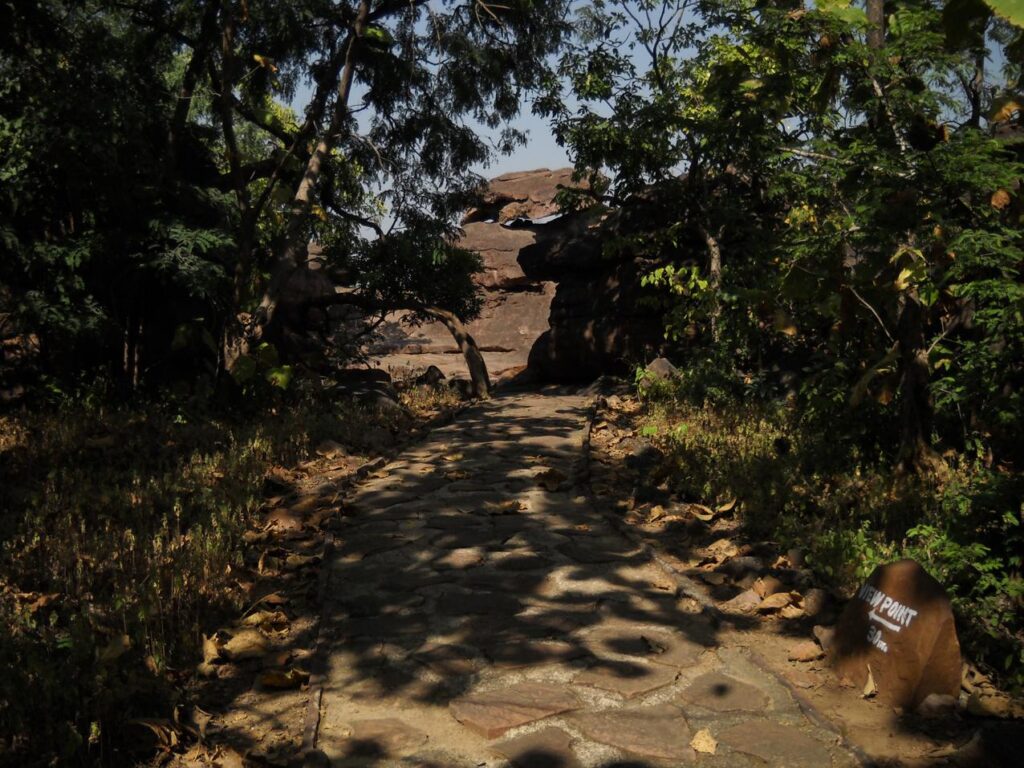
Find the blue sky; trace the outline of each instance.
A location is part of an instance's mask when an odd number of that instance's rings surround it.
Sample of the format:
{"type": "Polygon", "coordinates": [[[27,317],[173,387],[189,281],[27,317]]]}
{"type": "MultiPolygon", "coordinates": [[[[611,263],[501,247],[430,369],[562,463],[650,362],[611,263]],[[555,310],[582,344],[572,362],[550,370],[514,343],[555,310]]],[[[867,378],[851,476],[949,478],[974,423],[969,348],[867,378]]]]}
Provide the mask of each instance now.
{"type": "MultiPolygon", "coordinates": [[[[511,156],[497,156],[489,168],[474,167],[474,171],[487,178],[492,178],[507,172],[529,170],[546,167],[553,169],[570,166],[571,162],[562,147],[558,146],[551,132],[550,128],[544,120],[529,113],[529,106],[525,105],[526,114],[521,114],[513,126],[527,133],[528,141],[526,145],[518,148],[511,156]]],[[[484,128],[482,132],[486,137],[488,129],[484,128]]]]}

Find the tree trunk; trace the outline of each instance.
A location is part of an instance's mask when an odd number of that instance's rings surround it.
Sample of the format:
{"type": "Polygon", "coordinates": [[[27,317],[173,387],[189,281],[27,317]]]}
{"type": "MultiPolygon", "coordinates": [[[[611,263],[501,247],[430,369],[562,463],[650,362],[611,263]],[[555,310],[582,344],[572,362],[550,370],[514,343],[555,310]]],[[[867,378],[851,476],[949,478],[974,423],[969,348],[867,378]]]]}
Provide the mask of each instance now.
{"type": "Polygon", "coordinates": [[[933,418],[933,406],[930,394],[930,369],[924,331],[925,311],[915,291],[910,289],[902,299],[902,306],[897,330],[902,374],[900,386],[900,446],[897,465],[902,472],[917,473],[936,469],[941,460],[931,446],[931,434],[933,418]]]}
{"type": "Polygon", "coordinates": [[[304,260],[307,247],[305,224],[311,209],[314,188],[320,177],[323,166],[334,147],[337,135],[349,114],[348,106],[354,77],[357,49],[367,27],[370,10],[370,0],[361,0],[357,16],[348,40],[345,60],[339,85],[337,98],[328,127],[319,140],[309,160],[301,181],[294,195],[282,251],[272,271],[270,280],[256,314],[257,335],[272,322],[282,289],[292,273],[304,260]]]}
{"type": "Polygon", "coordinates": [[[368,313],[404,310],[429,316],[444,324],[452,335],[464,357],[471,380],[471,394],[478,399],[490,399],[490,380],[485,361],[476,343],[463,322],[455,313],[439,307],[425,305],[412,301],[400,301],[388,304],[355,293],[339,291],[333,295],[310,300],[305,307],[333,305],[351,305],[359,308],[368,313]]]}
{"type": "Polygon", "coordinates": [[[179,88],[168,136],[169,147],[168,158],[172,165],[179,160],[180,138],[185,128],[198,78],[205,65],[217,32],[216,24],[220,3],[216,0],[209,0],[203,15],[197,40],[179,88]]]}
{"type": "Polygon", "coordinates": [[[884,46],[885,40],[885,23],[884,0],[866,0],[866,13],[868,21],[867,39],[867,43],[870,48],[876,49],[880,49],[884,46]]]}
{"type": "Polygon", "coordinates": [[[711,234],[702,224],[699,229],[707,247],[709,258],[708,272],[709,276],[709,284],[713,295],[710,315],[711,335],[714,342],[719,341],[721,309],[720,293],[722,280],[722,259],[720,243],[717,237],[711,234]]]}
{"type": "Polygon", "coordinates": [[[444,324],[452,335],[464,357],[471,378],[472,392],[473,396],[480,399],[490,399],[490,381],[485,361],[475,341],[464,324],[454,313],[435,307],[424,307],[419,310],[430,315],[444,324]]]}

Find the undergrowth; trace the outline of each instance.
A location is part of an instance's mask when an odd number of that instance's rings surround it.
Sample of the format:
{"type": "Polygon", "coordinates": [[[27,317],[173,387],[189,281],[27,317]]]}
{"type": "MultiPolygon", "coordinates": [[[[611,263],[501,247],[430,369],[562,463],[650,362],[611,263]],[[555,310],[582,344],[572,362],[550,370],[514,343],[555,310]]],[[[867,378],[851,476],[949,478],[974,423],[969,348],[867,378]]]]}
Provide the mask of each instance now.
{"type": "Polygon", "coordinates": [[[302,459],[323,439],[358,445],[358,435],[395,417],[343,402],[295,395],[251,406],[245,412],[226,415],[155,402],[112,408],[79,399],[46,409],[28,410],[0,417],[0,624],[0,764],[113,764],[118,729],[130,718],[168,714],[177,684],[192,674],[202,635],[220,615],[241,609],[239,591],[231,589],[232,571],[242,563],[244,532],[257,521],[264,475],[273,464],[291,465],[302,459]]]}
{"type": "Polygon", "coordinates": [[[664,386],[647,388],[643,429],[667,452],[672,488],[682,498],[699,502],[739,500],[749,534],[806,550],[808,562],[823,580],[848,594],[880,564],[904,557],[916,558],[950,593],[958,619],[958,629],[966,654],[1012,688],[1024,688],[1024,589],[1021,558],[1024,554],[1024,478],[1018,473],[986,466],[982,456],[947,453],[948,470],[938,477],[908,477],[892,471],[890,460],[845,437],[841,424],[825,430],[802,419],[798,409],[780,401],[744,401],[726,396],[696,401],[664,386]]]}

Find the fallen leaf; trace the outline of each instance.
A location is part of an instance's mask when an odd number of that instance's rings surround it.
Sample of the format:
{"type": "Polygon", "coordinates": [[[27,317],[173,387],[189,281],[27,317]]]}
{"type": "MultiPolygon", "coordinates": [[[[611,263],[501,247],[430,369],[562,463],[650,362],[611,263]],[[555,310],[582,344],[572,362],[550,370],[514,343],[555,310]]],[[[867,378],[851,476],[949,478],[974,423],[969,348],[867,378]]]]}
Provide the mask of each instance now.
{"type": "Polygon", "coordinates": [[[154,718],[139,718],[127,721],[126,726],[137,728],[138,736],[130,742],[132,748],[136,751],[146,751],[154,749],[171,749],[178,745],[179,738],[175,724],[170,720],[154,718]],[[144,733],[148,737],[143,737],[144,733]]]}
{"type": "Polygon", "coordinates": [[[564,473],[555,468],[549,468],[535,476],[539,485],[549,492],[556,492],[568,478],[564,473]]]}
{"type": "Polygon", "coordinates": [[[264,628],[270,627],[279,628],[289,623],[288,617],[281,611],[272,611],[261,610],[244,617],[239,623],[242,626],[264,628]]]}
{"type": "Polygon", "coordinates": [[[735,498],[723,504],[716,507],[715,512],[720,514],[730,512],[735,508],[737,503],[737,499],[735,498]]]}
{"type": "Polygon", "coordinates": [[[872,671],[869,664],[867,667],[867,678],[862,692],[862,696],[867,699],[875,696],[878,690],[874,680],[872,671]]]}
{"type": "Polygon", "coordinates": [[[768,595],[757,607],[758,613],[768,613],[777,611],[789,605],[793,602],[793,593],[783,592],[768,595]]]}
{"type": "Polygon", "coordinates": [[[461,453],[451,453],[443,456],[443,460],[447,462],[456,462],[462,460],[465,456],[461,453]]]}
{"type": "Polygon", "coordinates": [[[270,670],[263,673],[259,676],[259,683],[261,687],[283,690],[297,688],[309,681],[309,673],[303,671],[296,668],[292,668],[288,670],[270,670]]]}
{"type": "Polygon", "coordinates": [[[647,522],[650,523],[655,522],[665,517],[667,513],[664,507],[660,505],[655,505],[650,511],[647,517],[647,522]]]}
{"type": "Polygon", "coordinates": [[[690,745],[692,749],[699,753],[710,754],[716,754],[717,746],[717,742],[712,735],[709,729],[703,728],[696,732],[691,740],[690,745]]]}
{"type": "Polygon", "coordinates": [[[314,565],[319,562],[320,558],[316,556],[306,555],[291,554],[286,557],[284,565],[288,570],[293,570],[314,565]]]}
{"type": "Polygon", "coordinates": [[[990,203],[992,207],[1000,211],[1006,208],[1010,204],[1011,200],[1009,193],[1004,189],[999,189],[993,193],[990,199],[990,203]]]}
{"type": "Polygon", "coordinates": [[[263,656],[268,650],[268,644],[266,638],[256,629],[249,628],[237,631],[223,646],[222,651],[227,658],[235,661],[263,656]]]}

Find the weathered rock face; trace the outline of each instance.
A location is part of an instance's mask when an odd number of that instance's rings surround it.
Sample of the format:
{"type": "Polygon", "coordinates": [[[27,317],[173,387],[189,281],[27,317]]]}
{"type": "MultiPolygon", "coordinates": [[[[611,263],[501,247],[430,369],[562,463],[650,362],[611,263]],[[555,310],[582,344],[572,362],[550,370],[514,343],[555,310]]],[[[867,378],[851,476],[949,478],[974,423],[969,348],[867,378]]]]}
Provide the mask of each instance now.
{"type": "Polygon", "coordinates": [[[940,584],[913,560],[904,560],[878,567],[846,607],[839,621],[829,655],[838,674],[863,689],[867,685],[869,673],[880,698],[897,707],[915,708],[931,694],[955,696],[959,693],[961,676],[961,656],[950,601],[940,584]]]}
{"type": "MultiPolygon", "coordinates": [[[[528,220],[543,218],[559,212],[554,200],[560,185],[572,184],[571,169],[552,170],[541,169],[500,176],[491,181],[484,193],[482,205],[468,212],[463,221],[463,235],[457,245],[480,254],[485,268],[473,280],[484,291],[484,307],[479,318],[469,324],[468,328],[481,350],[491,374],[525,366],[533,343],[548,329],[548,317],[555,290],[551,281],[527,276],[517,260],[521,250],[556,232],[557,228],[531,224],[528,220]]],[[[465,376],[465,362],[448,330],[440,323],[427,323],[414,328],[405,324],[406,313],[395,313],[389,317],[368,352],[377,363],[400,373],[404,369],[418,371],[433,365],[449,376],[465,376]]]]}
{"type": "Polygon", "coordinates": [[[641,277],[654,265],[645,258],[637,258],[627,251],[615,256],[606,255],[604,245],[610,238],[639,229],[631,211],[617,211],[601,220],[587,220],[585,213],[568,221],[550,223],[551,233],[520,251],[519,262],[528,278],[557,282],[557,290],[551,306],[550,328],[535,344],[529,355],[529,368],[540,380],[560,382],[587,382],[603,374],[628,374],[633,366],[657,357],[663,349],[663,329],[660,314],[642,299],[656,295],[641,286],[641,277]]]}
{"type": "Polygon", "coordinates": [[[491,180],[482,196],[481,205],[467,212],[462,224],[492,220],[502,223],[518,219],[538,220],[560,212],[555,198],[561,187],[580,186],[580,182],[574,182],[572,178],[573,170],[568,168],[554,170],[542,169],[504,174],[491,180]]]}

